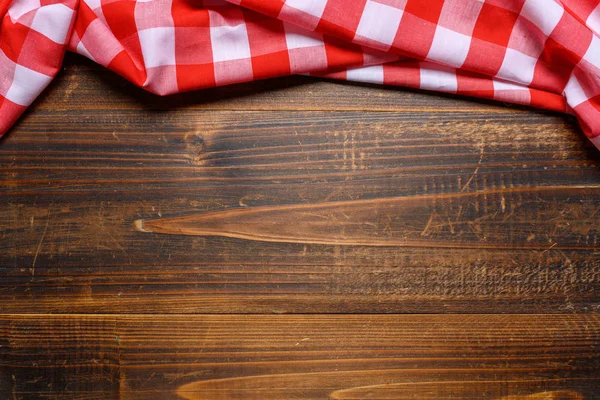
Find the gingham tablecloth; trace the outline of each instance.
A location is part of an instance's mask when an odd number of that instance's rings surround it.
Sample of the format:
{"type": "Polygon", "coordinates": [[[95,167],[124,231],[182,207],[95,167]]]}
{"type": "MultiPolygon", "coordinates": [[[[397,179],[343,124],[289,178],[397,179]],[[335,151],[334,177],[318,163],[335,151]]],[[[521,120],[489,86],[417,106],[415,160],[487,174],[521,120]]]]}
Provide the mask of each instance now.
{"type": "Polygon", "coordinates": [[[588,138],[600,148],[600,2],[593,0],[203,0],[0,0],[0,13],[3,17],[0,33],[0,133],[4,134],[56,75],[66,50],[77,52],[114,71],[137,85],[160,95],[292,74],[308,74],[332,78],[441,91],[528,105],[574,114],[588,138]]]}

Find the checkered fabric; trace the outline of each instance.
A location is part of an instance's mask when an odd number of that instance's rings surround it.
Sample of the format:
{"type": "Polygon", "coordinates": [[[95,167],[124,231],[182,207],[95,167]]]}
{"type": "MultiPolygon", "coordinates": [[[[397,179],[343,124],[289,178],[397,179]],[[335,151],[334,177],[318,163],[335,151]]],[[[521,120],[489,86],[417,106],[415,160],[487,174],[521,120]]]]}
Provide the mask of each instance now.
{"type": "Polygon", "coordinates": [[[323,77],[433,90],[511,102],[570,113],[577,117],[585,134],[600,148],[600,1],[594,0],[213,0],[0,0],[0,13],[3,17],[0,32],[0,133],[4,133],[47,85],[58,70],[66,49],[83,55],[123,76],[137,85],[160,95],[292,74],[307,74],[323,77]]]}

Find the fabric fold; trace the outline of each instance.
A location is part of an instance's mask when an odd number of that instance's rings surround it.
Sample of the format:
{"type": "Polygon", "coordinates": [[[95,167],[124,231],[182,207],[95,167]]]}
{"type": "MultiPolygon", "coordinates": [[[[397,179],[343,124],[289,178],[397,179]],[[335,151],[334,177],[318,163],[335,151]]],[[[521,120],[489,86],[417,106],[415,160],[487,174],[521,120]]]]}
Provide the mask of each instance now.
{"type": "Polygon", "coordinates": [[[0,134],[5,133],[58,72],[66,49],[78,53],[114,71],[138,86],[161,95],[293,74],[305,74],[336,79],[416,88],[497,100],[569,113],[576,116],[584,133],[600,148],[600,6],[597,0],[429,0],[160,0],[0,0],[0,13],[3,17],[0,29],[0,134]]]}

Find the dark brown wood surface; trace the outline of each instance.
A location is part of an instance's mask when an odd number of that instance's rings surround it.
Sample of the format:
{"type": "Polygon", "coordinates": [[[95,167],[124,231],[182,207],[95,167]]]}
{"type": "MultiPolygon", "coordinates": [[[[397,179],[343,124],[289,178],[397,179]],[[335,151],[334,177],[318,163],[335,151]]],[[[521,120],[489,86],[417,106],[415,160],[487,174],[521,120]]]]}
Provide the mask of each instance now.
{"type": "Polygon", "coordinates": [[[0,144],[0,399],[215,399],[220,398],[449,399],[600,399],[600,153],[587,143],[570,116],[444,95],[292,77],[159,98],[139,90],[113,74],[76,56],[67,56],[64,70],[0,144]]]}
{"type": "Polygon", "coordinates": [[[521,399],[568,400],[594,397],[600,384],[600,368],[590,351],[600,346],[600,317],[590,315],[203,315],[37,315],[6,315],[0,319],[0,330],[10,350],[3,353],[10,372],[1,376],[9,394],[17,398],[103,399],[110,398],[143,399],[287,399],[294,398],[373,399],[500,399],[516,395],[521,399]]]}

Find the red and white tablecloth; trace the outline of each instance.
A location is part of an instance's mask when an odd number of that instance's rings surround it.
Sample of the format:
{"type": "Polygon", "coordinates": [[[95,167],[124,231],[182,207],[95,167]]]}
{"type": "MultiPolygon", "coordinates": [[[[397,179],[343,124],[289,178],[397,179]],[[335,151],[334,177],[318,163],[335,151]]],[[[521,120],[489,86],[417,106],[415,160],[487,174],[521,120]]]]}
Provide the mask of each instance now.
{"type": "Polygon", "coordinates": [[[576,116],[584,133],[600,148],[600,2],[591,0],[212,0],[0,0],[2,23],[0,30],[0,134],[5,133],[56,75],[66,50],[77,52],[114,71],[137,85],[160,95],[292,74],[308,74],[332,78],[433,90],[498,100],[565,112],[576,116]]]}

